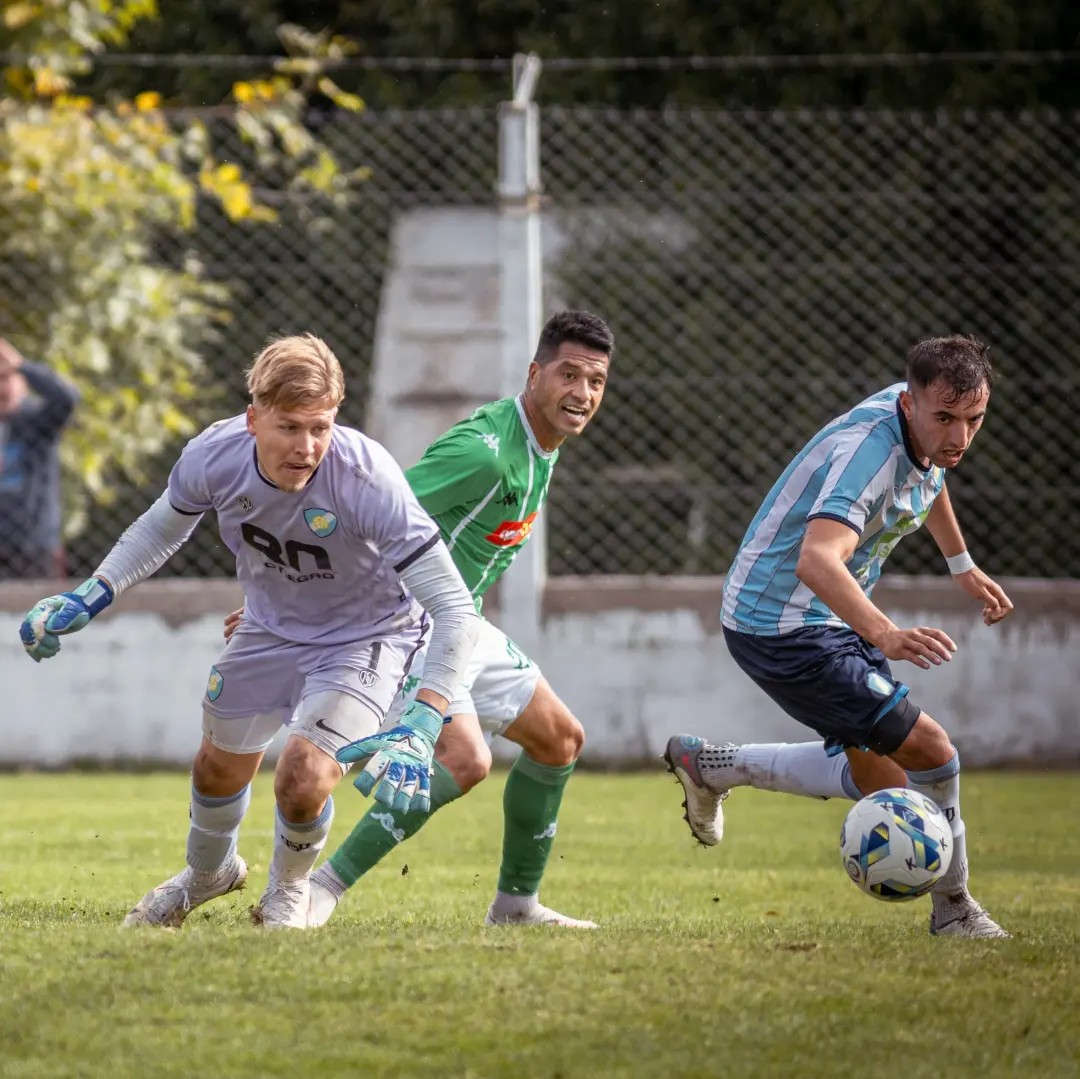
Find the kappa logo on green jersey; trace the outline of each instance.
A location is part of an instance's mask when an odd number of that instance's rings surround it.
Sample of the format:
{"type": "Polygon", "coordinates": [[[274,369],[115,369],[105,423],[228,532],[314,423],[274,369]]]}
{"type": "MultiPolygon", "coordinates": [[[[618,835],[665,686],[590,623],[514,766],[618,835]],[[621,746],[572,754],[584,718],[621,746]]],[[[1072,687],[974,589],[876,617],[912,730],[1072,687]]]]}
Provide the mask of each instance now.
{"type": "Polygon", "coordinates": [[[478,433],[474,436],[483,441],[488,448],[497,456],[499,455],[500,444],[500,440],[499,436],[492,433],[478,433]]]}

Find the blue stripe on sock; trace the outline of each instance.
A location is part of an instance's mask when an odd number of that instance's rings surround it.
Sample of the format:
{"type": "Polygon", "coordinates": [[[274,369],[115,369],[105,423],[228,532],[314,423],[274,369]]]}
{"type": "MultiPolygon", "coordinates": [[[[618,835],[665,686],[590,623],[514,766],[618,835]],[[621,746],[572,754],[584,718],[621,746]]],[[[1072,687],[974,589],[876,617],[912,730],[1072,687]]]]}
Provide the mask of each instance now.
{"type": "Polygon", "coordinates": [[[936,768],[920,772],[908,770],[907,774],[910,780],[916,783],[929,784],[949,779],[959,774],[960,770],[959,754],[955,751],[953,757],[946,763],[936,768]]]}
{"type": "Polygon", "coordinates": [[[861,792],[852,779],[851,774],[850,761],[844,765],[841,776],[841,786],[846,795],[853,801],[859,801],[863,796],[861,792]]]}
{"type": "Polygon", "coordinates": [[[328,824],[333,815],[333,803],[332,796],[328,796],[324,809],[315,820],[307,822],[292,822],[285,820],[278,809],[277,815],[283,826],[294,832],[307,832],[325,828],[328,824]]]}
{"type": "Polygon", "coordinates": [[[233,795],[218,797],[214,797],[202,794],[192,786],[192,800],[207,808],[212,808],[221,807],[232,803],[244,797],[248,790],[250,785],[246,785],[240,791],[233,795]]]}

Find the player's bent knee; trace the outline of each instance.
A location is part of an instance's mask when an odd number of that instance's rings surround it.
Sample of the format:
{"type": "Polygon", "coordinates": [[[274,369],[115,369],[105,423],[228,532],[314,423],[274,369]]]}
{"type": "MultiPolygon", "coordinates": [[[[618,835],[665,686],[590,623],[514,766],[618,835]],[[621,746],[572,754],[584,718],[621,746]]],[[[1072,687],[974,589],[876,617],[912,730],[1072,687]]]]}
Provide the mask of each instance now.
{"type": "Polygon", "coordinates": [[[923,771],[941,767],[956,757],[956,751],[945,729],[926,713],[920,712],[916,723],[905,740],[891,755],[896,762],[909,771],[923,771]]]}
{"type": "Polygon", "coordinates": [[[236,793],[249,783],[258,765],[261,754],[232,754],[204,740],[194,759],[192,767],[192,782],[195,789],[201,793],[211,797],[222,797],[236,793]]]}
{"type": "Polygon", "coordinates": [[[305,739],[293,736],[288,741],[275,769],[274,790],[278,806],[286,820],[299,821],[313,819],[321,809],[341,774],[337,761],[320,748],[305,739]]]}
{"type": "Polygon", "coordinates": [[[492,765],[492,755],[485,743],[478,746],[456,746],[444,756],[440,755],[437,747],[436,756],[452,777],[463,794],[483,781],[489,775],[492,765]]]}
{"type": "Polygon", "coordinates": [[[561,767],[574,763],[579,757],[585,743],[585,732],[579,721],[568,711],[560,715],[543,737],[536,739],[533,744],[525,747],[531,757],[539,763],[554,767],[561,767]]]}

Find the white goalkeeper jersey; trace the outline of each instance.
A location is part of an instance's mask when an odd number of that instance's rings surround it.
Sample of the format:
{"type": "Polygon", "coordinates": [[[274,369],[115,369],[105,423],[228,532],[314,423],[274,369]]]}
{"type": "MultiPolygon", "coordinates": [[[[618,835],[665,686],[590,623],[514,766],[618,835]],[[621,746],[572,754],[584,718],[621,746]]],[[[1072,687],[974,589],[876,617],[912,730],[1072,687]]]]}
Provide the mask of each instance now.
{"type": "Polygon", "coordinates": [[[246,619],[286,640],[301,643],[340,644],[361,640],[420,618],[422,609],[401,584],[397,574],[439,541],[439,530],[418,502],[397,463],[383,446],[354,429],[335,425],[329,450],[306,486],[299,492],[283,491],[263,476],[256,464],[255,438],[248,433],[243,414],[215,424],[190,441],[169,476],[168,499],[175,510],[192,516],[215,510],[222,540],[236,558],[236,572],[246,598],[246,619]]]}

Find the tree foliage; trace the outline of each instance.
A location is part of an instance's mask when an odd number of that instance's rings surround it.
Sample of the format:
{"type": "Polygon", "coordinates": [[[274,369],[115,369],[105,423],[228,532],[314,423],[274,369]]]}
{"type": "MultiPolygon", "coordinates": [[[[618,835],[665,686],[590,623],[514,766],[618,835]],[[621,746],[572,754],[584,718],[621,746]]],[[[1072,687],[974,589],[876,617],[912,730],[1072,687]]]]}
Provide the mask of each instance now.
{"type": "Polygon", "coordinates": [[[179,122],[162,108],[161,94],[144,89],[98,101],[72,93],[73,84],[102,49],[125,44],[138,23],[158,17],[156,0],[26,0],[5,8],[0,46],[15,58],[2,72],[9,93],[0,103],[0,200],[7,222],[0,236],[0,257],[9,286],[0,296],[0,331],[74,381],[84,393],[76,424],[63,446],[70,532],[81,526],[89,499],[110,500],[118,480],[143,481],[146,463],[167,444],[195,430],[213,396],[203,356],[217,343],[228,316],[229,282],[216,280],[197,254],[193,236],[202,203],[215,202],[230,221],[256,228],[276,220],[279,211],[258,195],[254,180],[272,174],[276,191],[302,192],[311,207],[345,198],[352,178],[341,173],[334,158],[299,121],[314,87],[346,109],[361,106],[324,77],[317,52],[329,55],[329,43],[296,30],[285,35],[294,56],[269,78],[233,84],[225,109],[251,153],[244,165],[216,159],[209,127],[196,117],[179,122]]]}
{"type": "MultiPolygon", "coordinates": [[[[314,32],[323,30],[354,40],[360,57],[510,58],[516,51],[535,51],[545,58],[654,57],[1037,51],[1077,49],[1080,10],[1068,0],[1035,0],[1020,6],[1008,0],[924,0],[917,4],[882,4],[877,0],[790,0],[770,5],[741,0],[713,6],[690,0],[643,3],[639,0],[551,0],[540,6],[529,0],[214,0],[159,0],[162,19],[138,26],[132,42],[139,51],[238,55],[279,53],[275,22],[281,17],[314,32]]],[[[693,104],[735,108],[846,107],[902,108],[1080,106],[1080,88],[1075,64],[1008,65],[958,62],[908,66],[845,67],[840,65],[709,70],[616,71],[601,66],[581,71],[550,71],[541,78],[540,97],[544,103],[655,107],[693,104]]],[[[486,104],[507,96],[507,74],[415,70],[341,71],[339,80],[375,107],[486,104]]],[[[167,92],[192,104],[215,99],[242,68],[193,67],[155,71],[167,92]]],[[[132,73],[112,68],[94,73],[96,87],[125,83],[132,73]]]]}

